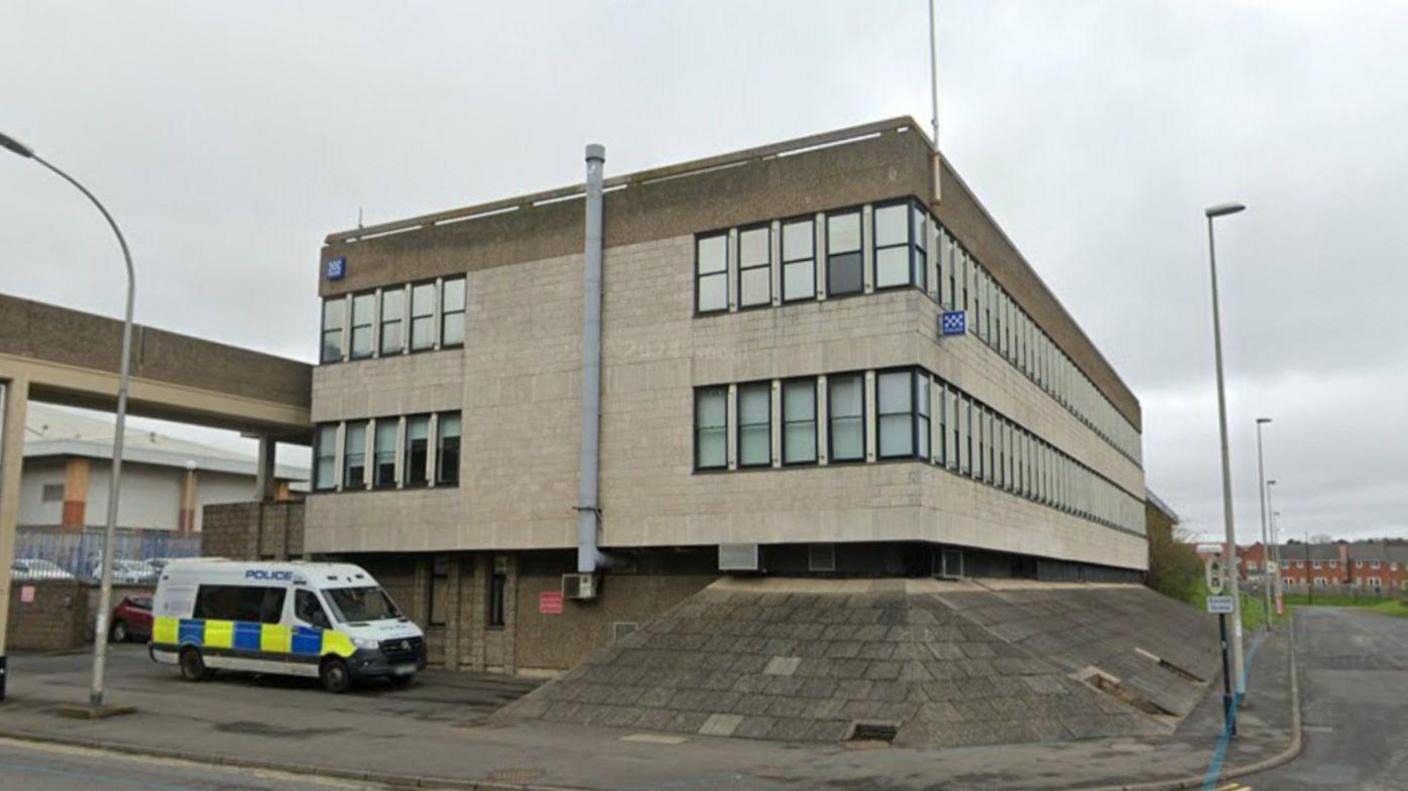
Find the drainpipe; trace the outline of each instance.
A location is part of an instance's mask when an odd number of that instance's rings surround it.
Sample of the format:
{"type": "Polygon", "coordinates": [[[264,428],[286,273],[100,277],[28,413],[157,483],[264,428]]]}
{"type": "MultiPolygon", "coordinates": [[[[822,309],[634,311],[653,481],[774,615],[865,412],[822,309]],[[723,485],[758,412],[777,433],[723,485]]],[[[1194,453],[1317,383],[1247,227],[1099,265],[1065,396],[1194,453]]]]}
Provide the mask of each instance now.
{"type": "Polygon", "coordinates": [[[585,244],[582,402],[582,421],[579,468],[578,572],[595,573],[601,560],[597,544],[600,517],[598,504],[601,367],[601,319],[603,228],[603,189],[604,145],[588,144],[586,150],[585,244]]]}

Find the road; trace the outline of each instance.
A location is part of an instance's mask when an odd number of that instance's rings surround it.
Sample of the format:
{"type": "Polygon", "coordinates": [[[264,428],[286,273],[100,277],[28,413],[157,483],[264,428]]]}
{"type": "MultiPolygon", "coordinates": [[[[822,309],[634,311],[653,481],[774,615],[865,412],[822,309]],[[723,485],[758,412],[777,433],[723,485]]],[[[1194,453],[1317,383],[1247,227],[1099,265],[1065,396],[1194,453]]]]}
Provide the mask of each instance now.
{"type": "Polygon", "coordinates": [[[1280,768],[1243,779],[1251,788],[1283,791],[1334,788],[1380,791],[1408,789],[1408,620],[1346,608],[1306,607],[1296,609],[1296,656],[1299,670],[1304,750],[1298,758],[1280,768]]]}
{"type": "Polygon", "coordinates": [[[85,791],[132,791],[136,789],[153,789],[157,791],[329,791],[366,788],[371,786],[243,769],[232,769],[46,745],[39,745],[0,739],[0,787],[8,791],[50,791],[61,788],[81,788],[85,791]]]}

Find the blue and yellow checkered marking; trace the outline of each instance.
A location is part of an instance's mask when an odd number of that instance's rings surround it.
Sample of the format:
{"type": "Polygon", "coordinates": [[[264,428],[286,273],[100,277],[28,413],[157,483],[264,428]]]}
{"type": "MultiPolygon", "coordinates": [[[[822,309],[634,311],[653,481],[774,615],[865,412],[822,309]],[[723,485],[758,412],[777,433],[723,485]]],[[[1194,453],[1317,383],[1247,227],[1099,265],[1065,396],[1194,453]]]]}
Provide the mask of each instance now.
{"type": "Polygon", "coordinates": [[[315,658],[331,654],[343,657],[351,656],[356,651],[349,637],[337,631],[309,627],[199,619],[181,619],[165,616],[154,618],[153,631],[153,644],[158,647],[173,648],[189,645],[205,648],[315,658]]]}

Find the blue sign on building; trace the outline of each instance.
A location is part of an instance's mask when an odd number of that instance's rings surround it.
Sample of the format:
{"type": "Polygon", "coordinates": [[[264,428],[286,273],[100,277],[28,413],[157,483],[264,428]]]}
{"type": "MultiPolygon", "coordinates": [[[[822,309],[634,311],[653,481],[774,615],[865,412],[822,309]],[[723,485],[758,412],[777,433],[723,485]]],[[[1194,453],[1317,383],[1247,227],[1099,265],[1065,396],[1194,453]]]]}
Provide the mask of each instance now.
{"type": "Polygon", "coordinates": [[[344,278],[346,273],[346,261],[345,257],[337,257],[326,262],[325,267],[325,274],[328,280],[339,280],[344,278]]]}
{"type": "Polygon", "coordinates": [[[942,336],[961,335],[966,332],[966,311],[962,310],[956,311],[944,311],[941,316],[940,321],[940,333],[942,336]]]}

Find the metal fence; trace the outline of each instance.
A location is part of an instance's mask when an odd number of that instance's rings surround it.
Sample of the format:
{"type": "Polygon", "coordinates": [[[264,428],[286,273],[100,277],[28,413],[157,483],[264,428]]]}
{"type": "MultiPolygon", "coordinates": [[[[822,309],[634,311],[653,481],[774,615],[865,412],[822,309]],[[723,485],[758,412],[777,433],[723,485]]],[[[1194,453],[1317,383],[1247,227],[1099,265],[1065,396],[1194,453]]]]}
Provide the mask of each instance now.
{"type": "MultiPolygon", "coordinates": [[[[104,536],[96,532],[79,533],[21,533],[17,537],[11,572],[13,582],[74,579],[92,581],[100,575],[103,558],[104,536]]],[[[200,537],[145,531],[141,533],[120,534],[115,537],[113,557],[113,581],[119,584],[155,584],[162,567],[171,559],[200,556],[200,537]]]]}

